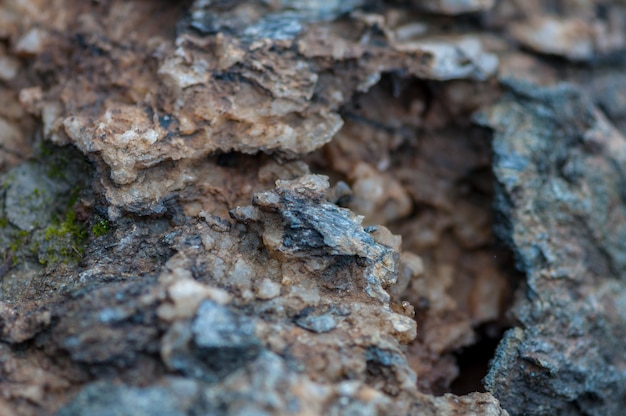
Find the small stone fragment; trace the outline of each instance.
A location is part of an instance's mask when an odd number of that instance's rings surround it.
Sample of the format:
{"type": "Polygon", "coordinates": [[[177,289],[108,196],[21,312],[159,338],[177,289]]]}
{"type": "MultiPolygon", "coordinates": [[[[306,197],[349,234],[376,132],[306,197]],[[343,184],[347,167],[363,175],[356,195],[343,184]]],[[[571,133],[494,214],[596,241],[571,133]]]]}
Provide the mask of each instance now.
{"type": "Polygon", "coordinates": [[[560,19],[556,17],[552,17],[542,16],[525,23],[513,26],[511,30],[512,35],[524,45],[538,51],[550,54],[561,55],[574,60],[590,60],[594,54],[594,45],[592,29],[588,22],[575,19],[560,19]],[[544,41],[547,39],[551,40],[548,42],[544,41]]]}
{"type": "Polygon", "coordinates": [[[317,333],[321,333],[328,332],[337,327],[336,319],[330,313],[317,314],[314,310],[306,309],[295,318],[295,323],[299,326],[317,333]]]}
{"type": "Polygon", "coordinates": [[[52,180],[44,166],[33,164],[22,164],[14,169],[10,174],[6,186],[6,193],[4,199],[4,209],[8,220],[22,231],[31,231],[50,222],[54,212],[50,210],[50,206],[57,197],[57,194],[65,194],[70,191],[70,187],[62,182],[52,180]]]}
{"type": "Polygon", "coordinates": [[[259,341],[255,335],[255,325],[251,319],[232,312],[227,308],[206,299],[201,305],[192,323],[181,323],[171,328],[162,347],[162,354],[168,366],[190,376],[209,381],[216,381],[257,357],[261,349],[259,341]]]}
{"type": "Polygon", "coordinates": [[[189,278],[185,278],[177,281],[170,285],[167,290],[168,297],[172,303],[165,303],[159,306],[157,313],[160,318],[167,321],[172,321],[187,318],[194,316],[201,302],[205,299],[210,299],[221,304],[226,304],[230,299],[228,293],[222,290],[205,286],[189,278]]]}
{"type": "Polygon", "coordinates": [[[412,209],[412,203],[409,196],[402,186],[392,177],[383,173],[378,172],[370,166],[364,163],[358,163],[348,175],[353,180],[352,185],[352,193],[348,207],[356,213],[364,216],[366,224],[384,224],[399,219],[408,215],[412,209]]]}
{"type": "Polygon", "coordinates": [[[172,416],[183,416],[187,414],[189,404],[185,403],[196,394],[197,387],[191,384],[182,389],[177,387],[175,382],[166,387],[136,387],[105,382],[98,382],[86,385],[71,402],[57,413],[58,416],[77,416],[86,414],[95,415],[146,416],[158,414],[172,416]]]}
{"type": "Polygon", "coordinates": [[[486,80],[496,72],[498,65],[498,57],[484,50],[480,40],[468,36],[460,38],[450,38],[403,41],[393,44],[396,49],[406,52],[414,50],[418,50],[429,54],[433,60],[429,69],[430,77],[440,80],[446,80],[467,78],[479,80],[486,80]]]}
{"type": "Polygon", "coordinates": [[[256,296],[261,299],[271,299],[276,297],[280,295],[281,285],[269,279],[265,278],[259,284],[256,289],[256,296]]]}
{"type": "Polygon", "coordinates": [[[348,211],[322,200],[329,186],[327,178],[320,175],[308,175],[293,181],[277,181],[277,190],[255,195],[254,203],[260,209],[269,213],[279,212],[284,229],[266,228],[263,237],[266,248],[278,258],[297,257],[311,253],[327,254],[335,257],[338,261],[342,258],[360,258],[369,263],[364,275],[368,295],[384,302],[388,301],[389,295],[382,289],[382,285],[388,285],[396,280],[396,263],[392,250],[378,243],[363,229],[360,218],[348,211]]]}
{"type": "Polygon", "coordinates": [[[36,28],[32,28],[24,34],[20,39],[18,39],[14,47],[15,52],[21,55],[36,55],[44,51],[45,44],[44,39],[46,38],[46,34],[42,29],[36,28]]]}
{"type": "Polygon", "coordinates": [[[419,1],[415,2],[419,7],[432,12],[445,14],[449,15],[453,15],[465,13],[469,13],[488,10],[492,8],[495,4],[494,0],[428,0],[424,1],[419,1]]]}
{"type": "Polygon", "coordinates": [[[51,315],[49,311],[43,310],[17,310],[4,302],[0,302],[0,338],[5,342],[12,344],[18,344],[31,339],[50,325],[51,321],[51,315]]]}
{"type": "Polygon", "coordinates": [[[2,51],[0,48],[0,80],[5,81],[5,82],[10,81],[15,78],[20,67],[19,61],[11,57],[2,55],[2,51]]]}

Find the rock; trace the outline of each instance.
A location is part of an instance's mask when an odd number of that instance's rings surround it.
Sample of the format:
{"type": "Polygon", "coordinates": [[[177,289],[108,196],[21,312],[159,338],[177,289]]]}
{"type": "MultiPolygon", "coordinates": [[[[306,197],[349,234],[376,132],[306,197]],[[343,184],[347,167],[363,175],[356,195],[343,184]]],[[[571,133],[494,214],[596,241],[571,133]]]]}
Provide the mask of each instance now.
{"type": "MultiPolygon", "coordinates": [[[[61,263],[75,263],[84,250],[87,236],[85,218],[78,218],[79,204],[93,194],[86,188],[90,180],[90,167],[75,149],[63,149],[53,155],[43,144],[36,154],[36,159],[18,165],[1,176],[4,191],[0,197],[0,250],[4,251],[5,269],[2,275],[14,269],[36,273],[46,264],[55,265],[61,263]]],[[[6,289],[15,284],[15,293],[19,293],[20,281],[27,280],[16,276],[6,278],[6,289]]]]}
{"type": "Polygon", "coordinates": [[[51,222],[54,211],[50,209],[58,195],[67,194],[70,190],[70,186],[62,182],[52,180],[49,173],[41,165],[29,164],[22,164],[9,173],[9,180],[4,200],[4,209],[7,220],[20,229],[29,232],[51,222]]]}
{"type": "Polygon", "coordinates": [[[626,95],[623,90],[626,85],[626,78],[623,74],[619,73],[609,73],[603,76],[598,77],[586,87],[586,91],[594,101],[597,107],[608,117],[611,122],[623,135],[626,134],[626,95]]]}
{"type": "Polygon", "coordinates": [[[505,2],[483,1],[210,1],[168,2],[113,0],[104,2],[23,0],[0,5],[0,242],[0,414],[214,414],[313,415],[597,413],[616,413],[623,393],[623,221],[623,139],[590,103],[594,102],[619,129],[625,127],[621,94],[626,7],[621,4],[582,0],[505,2]],[[546,86],[564,80],[583,87],[540,89],[510,80],[525,79],[546,86]],[[471,121],[478,110],[482,127],[471,121]]]}
{"type": "Polygon", "coordinates": [[[419,407],[420,414],[428,415],[457,414],[474,414],[498,416],[507,416],[510,414],[501,408],[497,399],[487,393],[472,393],[468,395],[459,397],[449,394],[439,397],[424,397],[425,403],[419,407]]]}
{"type": "MultiPolygon", "coordinates": [[[[367,294],[384,302],[388,302],[389,296],[381,287],[394,283],[396,279],[395,261],[393,253],[390,249],[377,243],[361,226],[361,219],[350,212],[322,200],[328,188],[327,177],[309,175],[293,181],[277,181],[277,190],[255,195],[255,204],[259,209],[271,213],[279,211],[283,229],[266,228],[263,237],[266,248],[278,258],[306,255],[313,253],[326,254],[334,257],[339,261],[360,258],[369,264],[364,274],[367,294]]],[[[233,215],[245,221],[241,211],[234,211],[233,215]]]]}
{"type": "Polygon", "coordinates": [[[592,28],[586,21],[571,19],[559,19],[555,17],[540,17],[526,23],[511,27],[511,34],[524,45],[533,49],[546,53],[557,55],[561,55],[574,60],[591,60],[594,54],[594,42],[592,36],[592,28]],[[546,37],[550,39],[550,42],[545,42],[546,37]]]}
{"type": "MultiPolygon", "coordinates": [[[[211,359],[216,359],[216,363],[222,361],[213,357],[217,354],[219,355],[223,350],[232,349],[241,349],[256,348],[257,342],[254,336],[254,325],[252,321],[228,312],[227,310],[209,301],[205,301],[200,307],[197,316],[192,325],[192,331],[194,335],[194,342],[202,352],[211,355],[211,359]]],[[[244,354],[235,354],[235,356],[243,356],[244,354]]]]}
{"type": "Polygon", "coordinates": [[[478,120],[495,129],[494,146],[494,170],[497,180],[496,206],[501,216],[498,232],[513,248],[517,256],[518,266],[527,275],[527,284],[518,295],[514,311],[520,325],[508,331],[501,342],[485,382],[487,387],[512,414],[583,413],[616,414],[620,412],[617,398],[626,396],[626,379],[619,369],[623,364],[623,336],[626,331],[624,295],[625,291],[626,247],[623,242],[626,237],[626,210],[623,199],[626,141],[607,121],[578,88],[564,85],[552,88],[540,88],[522,83],[513,83],[508,96],[478,120]]]}
{"type": "Polygon", "coordinates": [[[83,388],[73,401],[58,412],[57,416],[75,416],[89,414],[101,416],[114,415],[124,416],[128,415],[147,416],[157,414],[176,416],[188,415],[185,403],[189,396],[194,397],[196,386],[191,383],[179,382],[175,381],[168,386],[158,387],[135,387],[115,384],[110,382],[95,382],[83,388]]]}
{"type": "Polygon", "coordinates": [[[159,330],[156,326],[156,299],[151,293],[151,281],[131,283],[100,289],[91,293],[76,295],[83,302],[72,302],[59,306],[52,314],[58,320],[50,347],[60,353],[68,353],[73,361],[95,366],[102,364],[122,367],[131,365],[141,360],[145,351],[156,352],[159,330]],[[130,302],[125,301],[136,296],[140,298],[130,302]],[[103,301],[103,298],[111,298],[111,301],[103,301]]]}
{"type": "Polygon", "coordinates": [[[274,282],[269,279],[263,279],[257,287],[257,292],[256,294],[258,298],[263,299],[271,299],[276,297],[280,295],[281,287],[280,285],[274,282]]]}
{"type": "Polygon", "coordinates": [[[492,0],[430,0],[422,2],[416,2],[417,6],[429,11],[438,13],[454,15],[464,13],[468,13],[488,10],[494,6],[495,2],[492,0]]]}
{"type": "Polygon", "coordinates": [[[11,344],[18,344],[34,338],[34,336],[49,326],[51,322],[51,315],[49,311],[43,310],[25,310],[17,311],[12,307],[4,303],[0,303],[0,327],[2,331],[0,334],[2,341],[11,344]]]}
{"type": "Polygon", "coordinates": [[[23,133],[16,124],[9,121],[2,117],[0,117],[0,141],[3,145],[0,149],[0,165],[4,168],[8,168],[22,161],[29,151],[29,146],[25,143],[25,138],[23,133]]]}
{"type": "Polygon", "coordinates": [[[179,371],[186,375],[208,381],[216,381],[256,358],[261,350],[260,342],[255,336],[255,325],[251,319],[232,312],[227,308],[206,299],[200,306],[195,317],[192,322],[176,322],[165,335],[161,349],[161,355],[165,363],[170,369],[179,371]]]}
{"type": "Polygon", "coordinates": [[[329,313],[317,314],[313,313],[314,311],[310,309],[305,309],[295,319],[295,323],[299,326],[317,333],[321,333],[328,332],[337,327],[336,319],[329,313]]]}
{"type": "MultiPolygon", "coordinates": [[[[411,40],[391,38],[391,28],[382,27],[388,37],[375,42],[362,42],[340,30],[334,22],[336,18],[364,5],[356,0],[342,3],[294,2],[271,6],[255,2],[253,13],[244,5],[215,9],[201,0],[193,4],[189,16],[180,22],[178,36],[167,40],[154,32],[123,38],[119,34],[134,28],[123,20],[115,20],[115,35],[110,38],[104,35],[104,29],[88,19],[81,20],[80,39],[85,47],[78,52],[91,63],[92,79],[87,83],[75,74],[64,73],[59,88],[46,89],[32,110],[45,120],[45,137],[58,144],[72,143],[96,162],[100,183],[110,208],[108,214],[113,220],[124,212],[146,215],[165,214],[164,200],[195,183],[202,174],[201,161],[211,154],[236,151],[248,154],[270,153],[293,159],[314,151],[329,142],[344,123],[337,110],[357,91],[367,91],[384,72],[402,71],[432,79],[444,80],[461,78],[484,79],[495,74],[498,58],[483,49],[479,39],[465,37],[411,40]],[[375,60],[361,59],[356,73],[340,75],[345,80],[337,90],[327,74],[340,71],[345,62],[367,55],[375,56],[375,60]],[[108,64],[110,57],[124,63],[119,69],[108,64]],[[119,91],[104,98],[111,90],[110,85],[119,85],[119,91]],[[122,49],[114,43],[118,40],[130,46],[122,49]],[[65,104],[57,105],[61,95],[65,104]]],[[[17,52],[37,56],[43,54],[46,25],[31,28],[16,44],[17,52]]],[[[358,13],[349,18],[355,32],[365,40],[377,30],[358,13]]],[[[132,3],[128,8],[141,14],[141,6],[132,3]]],[[[108,10],[107,21],[115,19],[115,10],[108,10]]]]}
{"type": "Polygon", "coordinates": [[[450,37],[411,41],[407,40],[395,43],[395,48],[403,52],[416,51],[424,52],[431,56],[432,62],[429,69],[428,78],[443,80],[461,79],[468,78],[478,80],[486,80],[496,72],[498,65],[498,60],[496,56],[484,50],[480,40],[469,36],[459,37],[450,37]]]}
{"type": "Polygon", "coordinates": [[[495,15],[508,13],[510,18],[516,13],[520,13],[516,19],[507,28],[511,36],[528,48],[541,53],[560,56],[573,61],[583,61],[590,62],[603,60],[622,53],[626,45],[622,35],[624,28],[623,16],[626,11],[621,5],[610,9],[602,7],[598,8],[593,2],[570,2],[564,7],[557,11],[544,2],[530,1],[519,7],[515,6],[511,8],[503,7],[495,11],[495,15]]]}
{"type": "Polygon", "coordinates": [[[364,216],[367,224],[384,224],[407,216],[412,210],[412,202],[409,196],[402,186],[392,177],[387,174],[382,174],[378,172],[370,166],[364,163],[358,163],[348,176],[352,179],[352,193],[350,201],[348,205],[350,209],[359,214],[364,216]]]}
{"type": "Polygon", "coordinates": [[[20,55],[35,55],[39,54],[43,52],[45,47],[45,43],[44,39],[48,36],[43,30],[36,28],[32,28],[24,34],[21,38],[16,41],[14,48],[15,52],[20,55]]]}

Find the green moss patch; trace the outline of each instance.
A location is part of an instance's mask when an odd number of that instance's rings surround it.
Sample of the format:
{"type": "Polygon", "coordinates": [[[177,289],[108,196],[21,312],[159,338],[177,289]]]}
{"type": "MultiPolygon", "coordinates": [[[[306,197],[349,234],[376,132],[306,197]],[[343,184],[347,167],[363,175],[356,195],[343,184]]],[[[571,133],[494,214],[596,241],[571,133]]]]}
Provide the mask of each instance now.
{"type": "Polygon", "coordinates": [[[102,219],[98,221],[92,226],[91,232],[92,231],[93,236],[99,237],[107,234],[111,229],[111,225],[110,225],[109,221],[105,220],[106,219],[102,219]]]}
{"type": "Polygon", "coordinates": [[[74,209],[70,209],[62,222],[47,227],[44,232],[44,242],[41,243],[38,252],[38,259],[40,263],[46,265],[52,263],[69,263],[78,261],[83,256],[88,235],[86,225],[77,221],[74,209]]]}
{"type": "Polygon", "coordinates": [[[0,199],[0,249],[5,259],[12,257],[14,266],[30,264],[32,268],[38,264],[46,266],[61,263],[74,263],[81,259],[88,243],[89,231],[88,225],[77,218],[75,207],[79,199],[89,187],[92,175],[91,167],[74,147],[58,147],[47,144],[40,147],[34,160],[23,163],[0,177],[2,188],[0,199]]]}

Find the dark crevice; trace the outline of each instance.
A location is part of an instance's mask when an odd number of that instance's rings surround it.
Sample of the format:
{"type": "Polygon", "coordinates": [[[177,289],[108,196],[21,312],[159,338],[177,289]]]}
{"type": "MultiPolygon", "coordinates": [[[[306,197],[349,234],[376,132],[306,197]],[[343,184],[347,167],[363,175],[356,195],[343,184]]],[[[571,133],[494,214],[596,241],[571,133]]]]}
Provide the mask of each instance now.
{"type": "Polygon", "coordinates": [[[477,329],[479,336],[478,342],[460,350],[455,355],[459,371],[459,375],[452,383],[450,387],[450,392],[457,395],[463,395],[475,392],[485,392],[482,380],[487,374],[489,368],[489,364],[494,355],[505,329],[495,324],[486,324],[477,329]]]}

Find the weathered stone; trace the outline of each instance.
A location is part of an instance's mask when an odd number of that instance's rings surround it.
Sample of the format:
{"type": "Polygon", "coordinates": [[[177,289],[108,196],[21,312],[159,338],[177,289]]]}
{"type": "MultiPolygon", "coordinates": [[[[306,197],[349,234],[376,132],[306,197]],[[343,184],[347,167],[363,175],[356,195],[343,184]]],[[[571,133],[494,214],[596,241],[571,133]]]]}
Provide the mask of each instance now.
{"type": "Polygon", "coordinates": [[[183,381],[173,380],[169,385],[149,387],[134,387],[105,382],[97,382],[88,385],[75,397],[73,401],[58,412],[57,416],[76,416],[88,414],[102,416],[108,415],[131,416],[148,416],[158,414],[172,416],[180,416],[187,415],[189,406],[185,406],[186,402],[195,397],[197,387],[192,383],[183,381]]]}
{"type": "Polygon", "coordinates": [[[620,94],[625,10],[622,4],[581,0],[505,2],[483,1],[210,1],[170,2],[136,1],[25,0],[0,4],[0,172],[4,183],[0,207],[0,414],[266,414],[270,415],[507,414],[492,393],[477,393],[495,342],[505,334],[486,385],[513,414],[564,412],[612,413],[622,394],[620,342],[623,336],[622,234],[621,230],[623,142],[577,92],[549,92],[521,87],[481,121],[497,129],[493,164],[490,134],[472,123],[472,113],[491,107],[503,91],[502,81],[519,77],[546,86],[563,79],[580,84],[617,127],[623,128],[624,110],[620,94]],[[490,232],[494,223],[516,252],[524,274],[513,271],[514,260],[490,232]],[[498,178],[498,214],[492,216],[494,162],[498,178]],[[40,186],[45,199],[20,200],[40,186]],[[50,176],[50,160],[62,161],[50,176]],[[506,171],[525,160],[524,170],[506,171]],[[84,155],[94,167],[82,169],[84,155]],[[506,189],[509,180],[520,188],[506,189]]]}
{"type": "Polygon", "coordinates": [[[519,326],[508,331],[501,342],[485,382],[488,390],[494,394],[512,414],[578,413],[619,414],[621,401],[626,395],[626,377],[620,369],[624,366],[623,341],[626,330],[625,278],[626,262],[626,209],[624,203],[626,141],[576,87],[563,85],[549,89],[514,83],[508,97],[481,116],[480,121],[494,129],[494,170],[497,180],[496,206],[501,216],[498,233],[515,251],[519,268],[527,274],[527,284],[519,294],[514,310],[519,326]]]}
{"type": "Polygon", "coordinates": [[[417,6],[432,12],[455,15],[455,14],[468,13],[488,10],[494,6],[495,2],[492,0],[428,0],[426,1],[415,2],[417,6]]]}

